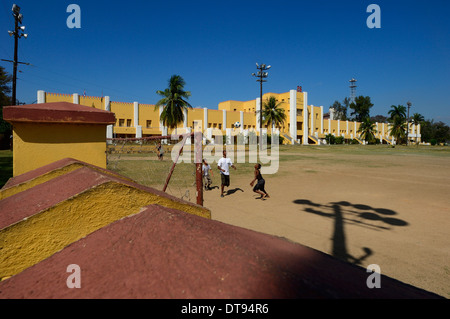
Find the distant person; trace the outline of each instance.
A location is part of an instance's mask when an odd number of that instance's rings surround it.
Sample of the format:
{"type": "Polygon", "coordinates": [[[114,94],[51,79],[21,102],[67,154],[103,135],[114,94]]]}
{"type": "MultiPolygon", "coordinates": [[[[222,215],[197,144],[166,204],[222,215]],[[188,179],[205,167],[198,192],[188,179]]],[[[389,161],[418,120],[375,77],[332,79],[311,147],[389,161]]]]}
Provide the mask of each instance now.
{"type": "Polygon", "coordinates": [[[254,174],[254,178],[250,184],[253,188],[253,192],[260,194],[262,199],[266,198],[270,198],[269,194],[265,191],[265,181],[260,172],[261,166],[261,164],[257,163],[254,167],[255,169],[254,174]],[[256,180],[257,181],[256,185],[254,187],[253,186],[256,180]]]}
{"type": "Polygon", "coordinates": [[[212,178],[212,172],[211,167],[204,158],[203,161],[202,169],[203,181],[205,190],[210,190],[211,188],[212,181],[211,176],[212,178]]]}
{"type": "Polygon", "coordinates": [[[221,178],[221,197],[224,197],[223,193],[225,185],[228,188],[230,184],[230,175],[229,168],[232,167],[236,170],[236,168],[233,164],[231,160],[232,159],[227,158],[226,154],[227,154],[225,150],[223,152],[223,156],[218,162],[218,169],[220,170],[221,178]]]}
{"type": "Polygon", "coordinates": [[[164,154],[164,150],[162,145],[161,142],[158,142],[157,149],[158,154],[157,155],[159,160],[162,161],[163,159],[164,154]]]}

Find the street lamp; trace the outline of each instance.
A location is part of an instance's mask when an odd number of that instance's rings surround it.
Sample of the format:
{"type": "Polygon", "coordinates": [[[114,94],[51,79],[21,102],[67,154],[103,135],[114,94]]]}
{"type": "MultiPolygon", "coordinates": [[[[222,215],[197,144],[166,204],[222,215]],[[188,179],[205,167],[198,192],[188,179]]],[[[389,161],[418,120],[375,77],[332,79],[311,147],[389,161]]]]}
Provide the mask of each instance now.
{"type": "Polygon", "coordinates": [[[25,31],[25,26],[19,26],[22,22],[23,16],[20,12],[20,7],[15,4],[13,4],[12,10],[15,22],[15,26],[14,31],[8,31],[9,35],[14,37],[15,43],[14,47],[14,51],[13,70],[13,76],[12,99],[12,105],[16,105],[16,92],[17,72],[17,64],[22,62],[18,62],[18,39],[22,37],[26,38],[29,36],[23,32],[25,31]]]}
{"type": "Polygon", "coordinates": [[[412,104],[412,103],[408,101],[407,104],[408,109],[407,114],[407,135],[406,133],[407,139],[407,145],[409,145],[409,114],[410,108],[412,104]]]}
{"type": "Polygon", "coordinates": [[[256,62],[256,66],[259,71],[255,74],[256,73],[252,73],[252,77],[253,76],[257,77],[257,82],[260,82],[260,112],[259,116],[260,120],[260,135],[262,138],[262,96],[263,98],[262,89],[262,84],[263,82],[267,82],[267,80],[263,80],[268,77],[268,72],[264,72],[270,69],[271,67],[270,65],[266,66],[266,64],[262,64],[260,65],[256,62]]]}

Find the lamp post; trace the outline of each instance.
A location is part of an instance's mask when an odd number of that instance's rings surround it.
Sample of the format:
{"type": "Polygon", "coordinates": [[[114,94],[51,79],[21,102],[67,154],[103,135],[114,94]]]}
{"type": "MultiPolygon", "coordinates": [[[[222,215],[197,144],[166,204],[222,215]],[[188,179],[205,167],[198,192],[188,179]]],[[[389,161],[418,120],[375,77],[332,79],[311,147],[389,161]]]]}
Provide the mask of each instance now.
{"type": "Polygon", "coordinates": [[[407,145],[409,145],[409,111],[412,104],[412,103],[408,101],[407,104],[408,111],[407,112],[407,130],[406,134],[407,140],[407,145]]]}
{"type": "Polygon", "coordinates": [[[263,95],[262,90],[262,86],[263,82],[267,82],[267,80],[263,80],[268,77],[268,72],[264,72],[270,69],[271,67],[270,65],[266,66],[266,64],[262,64],[260,65],[256,62],[256,66],[258,70],[257,74],[253,73],[251,75],[257,77],[257,82],[260,82],[260,112],[259,116],[260,122],[260,135],[262,138],[262,99],[263,95]]]}
{"type": "Polygon", "coordinates": [[[27,38],[28,35],[22,32],[25,30],[25,26],[19,26],[19,24],[22,24],[23,15],[20,12],[20,7],[15,4],[13,4],[12,10],[15,21],[14,31],[8,31],[9,35],[14,37],[14,51],[13,70],[13,76],[12,99],[12,105],[16,105],[16,91],[17,73],[17,69],[18,59],[18,39],[22,37],[27,38]]]}

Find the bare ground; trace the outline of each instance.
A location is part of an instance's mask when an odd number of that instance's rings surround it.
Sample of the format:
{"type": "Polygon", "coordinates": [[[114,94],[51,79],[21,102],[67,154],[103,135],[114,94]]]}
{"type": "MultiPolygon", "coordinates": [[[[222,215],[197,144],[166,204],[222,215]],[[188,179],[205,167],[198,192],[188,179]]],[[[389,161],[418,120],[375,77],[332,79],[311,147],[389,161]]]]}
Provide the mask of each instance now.
{"type": "MultiPolygon", "coordinates": [[[[371,264],[379,265],[381,273],[448,298],[450,297],[450,158],[449,153],[442,155],[390,151],[371,154],[361,153],[330,152],[326,149],[303,147],[307,151],[284,152],[281,157],[289,159],[281,161],[278,173],[266,176],[266,189],[270,195],[269,199],[262,201],[249,185],[253,173],[249,165],[244,168],[249,174],[231,171],[231,182],[228,195],[221,199],[218,188],[204,192],[204,205],[212,210],[212,219],[284,238],[311,247],[352,263],[365,267],[371,264]]],[[[219,178],[217,173],[213,180],[216,187],[219,183],[219,178]]]]}

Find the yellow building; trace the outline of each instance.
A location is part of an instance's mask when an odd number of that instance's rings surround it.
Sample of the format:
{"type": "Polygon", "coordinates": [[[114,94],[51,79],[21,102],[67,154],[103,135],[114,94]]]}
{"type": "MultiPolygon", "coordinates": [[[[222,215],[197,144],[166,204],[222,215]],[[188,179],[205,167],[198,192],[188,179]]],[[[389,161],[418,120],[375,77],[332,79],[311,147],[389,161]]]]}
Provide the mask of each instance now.
{"type": "Polygon", "coordinates": [[[106,159],[105,155],[106,147],[106,127],[115,122],[114,113],[63,101],[58,102],[4,107],[3,112],[4,119],[13,125],[13,175],[16,176],[38,168],[64,158],[72,157],[106,169],[106,159]]]}
{"type": "MultiPolygon", "coordinates": [[[[329,110],[329,116],[325,115],[323,106],[308,105],[308,93],[295,90],[283,93],[267,93],[263,95],[263,101],[267,100],[270,96],[274,96],[287,116],[286,122],[275,128],[275,132],[280,134],[286,142],[293,144],[326,144],[326,135],[331,134],[337,137],[342,136],[346,141],[356,140],[360,143],[365,143],[359,139],[359,122],[335,120],[333,109],[329,110]]],[[[130,137],[135,138],[151,136],[169,135],[173,132],[162,124],[160,117],[163,107],[155,109],[154,105],[135,102],[111,102],[109,97],[87,97],[76,94],[70,94],[47,93],[43,91],[38,91],[38,103],[65,101],[105,110],[115,113],[116,123],[107,127],[107,138],[130,137]]],[[[201,121],[204,134],[206,138],[212,141],[216,135],[231,136],[240,133],[247,134],[252,130],[259,135],[260,126],[258,113],[261,108],[260,98],[247,101],[230,100],[219,103],[217,110],[205,108],[192,108],[185,112],[184,122],[178,125],[177,134],[193,132],[194,122],[201,121]],[[236,122],[240,122],[240,127],[235,127],[236,122]]],[[[376,123],[376,137],[383,143],[394,143],[393,139],[389,132],[389,123],[376,123]]],[[[420,142],[420,126],[409,125],[409,137],[412,142],[420,142]]],[[[267,130],[270,135],[273,128],[263,125],[263,131],[267,130]]]]}

